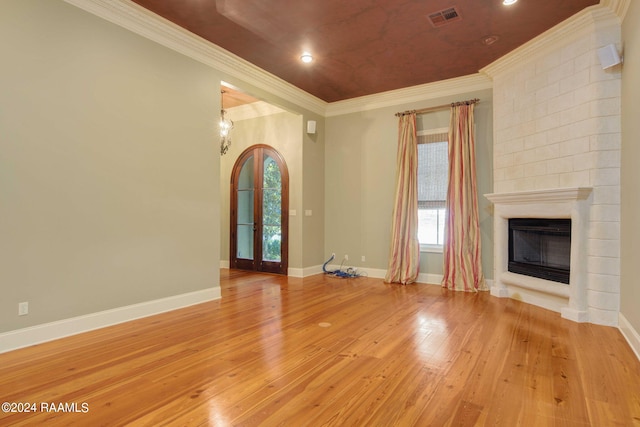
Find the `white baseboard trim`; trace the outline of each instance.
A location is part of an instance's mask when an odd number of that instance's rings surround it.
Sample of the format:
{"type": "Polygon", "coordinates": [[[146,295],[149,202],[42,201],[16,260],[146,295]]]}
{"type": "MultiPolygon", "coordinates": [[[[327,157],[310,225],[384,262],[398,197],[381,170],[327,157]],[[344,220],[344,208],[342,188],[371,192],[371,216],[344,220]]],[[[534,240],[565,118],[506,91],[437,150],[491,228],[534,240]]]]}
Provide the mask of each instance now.
{"type": "MultiPolygon", "coordinates": [[[[303,278],[323,273],[323,265],[301,268],[288,268],[288,276],[290,277],[303,278]]],[[[383,269],[377,269],[362,267],[358,267],[344,266],[343,264],[342,269],[345,270],[348,268],[356,268],[357,273],[367,277],[384,279],[386,275],[387,270],[383,269]]],[[[419,273],[416,283],[440,285],[443,278],[442,274],[419,273]]],[[[341,265],[327,265],[326,268],[328,271],[332,271],[340,269],[341,265]]],[[[220,268],[229,268],[229,260],[220,260],[220,268]]],[[[493,279],[485,279],[487,286],[491,289],[493,285],[493,279]]]]}
{"type": "MultiPolygon", "coordinates": [[[[317,266],[308,267],[302,268],[288,268],[287,274],[289,277],[293,277],[302,278],[322,273],[322,264],[317,266]]],[[[220,260],[220,268],[229,269],[230,267],[230,260],[220,260]]]]}
{"type": "MultiPolygon", "coordinates": [[[[430,284],[440,286],[444,275],[439,274],[419,273],[417,278],[416,283],[425,284],[430,284]]],[[[357,272],[371,278],[377,278],[384,279],[386,275],[387,270],[383,269],[369,269],[364,267],[362,268],[357,268],[357,272]]],[[[341,266],[337,265],[328,265],[326,270],[332,271],[337,269],[341,266]]],[[[485,279],[488,287],[491,288],[493,285],[493,279],[485,279]]],[[[344,269],[348,268],[343,266],[343,270],[344,269]]]]}
{"type": "Polygon", "coordinates": [[[288,268],[288,276],[292,277],[303,278],[322,273],[322,265],[313,266],[302,268],[288,268]]]}
{"type": "Polygon", "coordinates": [[[628,321],[622,313],[619,313],[619,320],[618,327],[622,334],[625,338],[634,352],[639,361],[640,359],[640,335],[628,321]]]}
{"type": "Polygon", "coordinates": [[[384,279],[386,275],[386,270],[382,269],[364,268],[358,268],[357,271],[358,273],[363,275],[367,277],[375,278],[384,279]]]}
{"type": "Polygon", "coordinates": [[[440,285],[442,281],[443,277],[441,274],[419,273],[417,278],[417,282],[419,283],[428,284],[440,285]]]}
{"type": "Polygon", "coordinates": [[[181,308],[221,298],[221,292],[220,287],[216,287],[193,292],[145,302],[89,314],[21,329],[0,334],[0,353],[6,352],[89,331],[181,308]]]}
{"type": "Polygon", "coordinates": [[[287,275],[287,276],[292,277],[300,278],[305,277],[304,274],[304,269],[298,268],[288,268],[287,275]]]}

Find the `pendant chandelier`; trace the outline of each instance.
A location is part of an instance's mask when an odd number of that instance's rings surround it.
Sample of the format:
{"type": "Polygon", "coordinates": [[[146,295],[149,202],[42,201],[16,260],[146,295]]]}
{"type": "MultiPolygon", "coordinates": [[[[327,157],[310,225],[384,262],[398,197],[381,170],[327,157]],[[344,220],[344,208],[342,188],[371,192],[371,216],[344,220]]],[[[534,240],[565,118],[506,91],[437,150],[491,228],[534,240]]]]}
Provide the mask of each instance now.
{"type": "Polygon", "coordinates": [[[234,125],[233,121],[225,117],[226,112],[224,108],[224,95],[225,91],[223,89],[221,92],[221,102],[222,106],[221,113],[221,118],[219,126],[220,128],[220,138],[221,136],[220,151],[221,155],[226,154],[231,144],[231,140],[229,134],[229,132],[233,129],[234,125]]]}

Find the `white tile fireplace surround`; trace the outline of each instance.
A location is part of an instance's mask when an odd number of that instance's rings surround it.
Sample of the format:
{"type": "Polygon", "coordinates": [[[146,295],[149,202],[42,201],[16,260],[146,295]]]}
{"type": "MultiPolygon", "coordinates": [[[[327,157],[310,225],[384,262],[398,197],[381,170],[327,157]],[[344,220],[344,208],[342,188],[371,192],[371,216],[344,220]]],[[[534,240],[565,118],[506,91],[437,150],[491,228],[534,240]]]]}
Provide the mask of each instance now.
{"type": "Polygon", "coordinates": [[[491,289],[491,294],[498,297],[508,297],[516,299],[561,313],[561,317],[578,322],[589,322],[588,299],[588,277],[587,266],[588,258],[587,249],[588,243],[589,215],[592,187],[576,187],[491,194],[484,195],[494,204],[494,252],[495,262],[494,283],[491,289]],[[569,285],[519,274],[508,271],[508,222],[509,218],[571,218],[570,280],[569,285]]]}

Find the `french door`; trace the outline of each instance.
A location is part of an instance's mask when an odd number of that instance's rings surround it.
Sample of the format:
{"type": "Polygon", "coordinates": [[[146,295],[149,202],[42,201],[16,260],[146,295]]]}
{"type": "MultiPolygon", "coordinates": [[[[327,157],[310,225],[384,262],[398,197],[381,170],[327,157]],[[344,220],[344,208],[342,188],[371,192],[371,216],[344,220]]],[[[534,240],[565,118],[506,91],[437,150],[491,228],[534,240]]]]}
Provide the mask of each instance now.
{"type": "Polygon", "coordinates": [[[266,145],[254,145],[243,152],[235,163],[231,176],[230,249],[230,267],[233,268],[282,274],[287,274],[288,256],[288,171],[283,158],[275,149],[266,145]]]}

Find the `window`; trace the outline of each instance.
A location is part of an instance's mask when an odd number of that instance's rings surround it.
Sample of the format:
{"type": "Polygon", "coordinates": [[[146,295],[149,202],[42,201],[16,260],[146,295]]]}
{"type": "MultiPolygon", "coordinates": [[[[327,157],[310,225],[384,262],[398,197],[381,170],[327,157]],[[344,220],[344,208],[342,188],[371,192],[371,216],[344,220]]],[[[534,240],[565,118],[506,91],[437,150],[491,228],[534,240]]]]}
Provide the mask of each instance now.
{"type": "Polygon", "coordinates": [[[421,250],[441,250],[444,242],[446,207],[446,198],[448,179],[448,129],[439,129],[435,131],[422,131],[418,133],[418,234],[421,250]]]}

